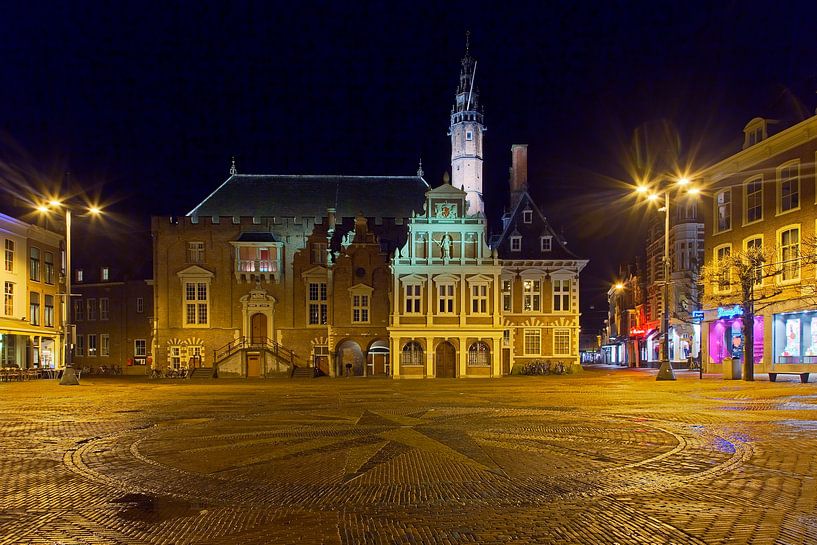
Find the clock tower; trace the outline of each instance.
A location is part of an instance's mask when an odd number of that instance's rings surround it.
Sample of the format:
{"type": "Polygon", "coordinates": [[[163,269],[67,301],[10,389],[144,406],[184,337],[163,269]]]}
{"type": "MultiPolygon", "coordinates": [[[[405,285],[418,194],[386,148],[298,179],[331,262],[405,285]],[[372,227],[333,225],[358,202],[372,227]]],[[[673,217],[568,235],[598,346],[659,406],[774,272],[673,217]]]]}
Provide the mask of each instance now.
{"type": "Polygon", "coordinates": [[[483,123],[483,115],[479,100],[479,91],[475,84],[475,78],[477,63],[470,54],[470,33],[466,33],[466,55],[462,58],[460,76],[454,104],[452,109],[448,134],[451,138],[452,154],[451,158],[452,186],[466,190],[467,209],[466,214],[470,216],[484,213],[484,205],[482,196],[483,182],[483,139],[486,128],[483,123]]]}

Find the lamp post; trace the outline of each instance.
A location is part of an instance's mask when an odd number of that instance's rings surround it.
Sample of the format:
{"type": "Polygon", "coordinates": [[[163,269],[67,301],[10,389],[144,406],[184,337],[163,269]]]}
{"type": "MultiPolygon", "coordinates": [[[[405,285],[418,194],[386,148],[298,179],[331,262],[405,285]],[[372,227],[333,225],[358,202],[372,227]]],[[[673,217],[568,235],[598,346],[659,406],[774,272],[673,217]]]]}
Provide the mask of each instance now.
{"type": "MultiPolygon", "coordinates": [[[[671,268],[669,243],[670,223],[670,188],[665,188],[663,192],[664,206],[658,211],[664,211],[665,215],[664,236],[664,247],[662,263],[663,271],[662,298],[662,332],[663,336],[662,349],[662,355],[657,380],[676,380],[671,364],[669,354],[669,336],[670,318],[669,291],[671,268]]],[[[676,182],[680,189],[688,186],[690,182],[687,177],[679,177],[676,182]]],[[[656,193],[652,193],[647,196],[649,201],[658,201],[661,197],[656,193]]],[[[637,188],[638,193],[648,193],[648,187],[640,184],[637,188]]],[[[688,188],[687,193],[691,195],[697,195],[700,191],[696,188],[688,188]]]]}
{"type": "MultiPolygon", "coordinates": [[[[65,283],[65,293],[62,319],[64,335],[64,346],[63,350],[64,366],[62,377],[60,381],[60,385],[79,385],[79,379],[73,367],[72,354],[73,356],[72,330],[70,322],[71,312],[71,250],[72,214],[71,208],[58,200],[52,200],[45,204],[39,206],[38,210],[44,213],[50,212],[52,208],[63,208],[66,228],[65,283]]],[[[88,213],[95,216],[100,214],[100,208],[91,205],[88,209],[88,213]]]]}

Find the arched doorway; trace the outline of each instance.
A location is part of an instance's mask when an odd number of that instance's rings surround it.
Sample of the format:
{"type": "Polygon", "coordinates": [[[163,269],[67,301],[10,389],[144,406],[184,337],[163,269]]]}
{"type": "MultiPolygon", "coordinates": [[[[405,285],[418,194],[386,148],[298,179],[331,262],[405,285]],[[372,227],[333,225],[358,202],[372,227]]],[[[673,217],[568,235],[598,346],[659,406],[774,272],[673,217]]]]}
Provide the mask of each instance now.
{"type": "Polygon", "coordinates": [[[362,376],[364,373],[364,364],[365,358],[362,350],[357,342],[351,340],[347,340],[337,345],[336,358],[337,372],[339,376],[362,376]]]}
{"type": "Polygon", "coordinates": [[[250,340],[251,344],[262,344],[265,342],[267,335],[267,319],[266,315],[259,313],[254,313],[250,319],[250,340]]]}
{"type": "Polygon", "coordinates": [[[456,349],[450,342],[444,341],[437,346],[436,353],[436,372],[435,376],[438,378],[456,378],[456,349]]]}
{"type": "Polygon", "coordinates": [[[371,376],[378,375],[389,375],[389,362],[390,352],[388,342],[384,340],[377,340],[372,343],[369,348],[367,358],[367,375],[371,376]]]}

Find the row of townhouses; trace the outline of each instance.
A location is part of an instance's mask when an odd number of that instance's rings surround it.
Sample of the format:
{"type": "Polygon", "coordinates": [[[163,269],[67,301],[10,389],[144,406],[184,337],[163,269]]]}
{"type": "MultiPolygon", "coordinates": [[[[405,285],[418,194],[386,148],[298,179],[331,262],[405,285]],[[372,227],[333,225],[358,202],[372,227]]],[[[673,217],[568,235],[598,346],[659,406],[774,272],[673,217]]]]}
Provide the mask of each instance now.
{"type": "MultiPolygon", "coordinates": [[[[700,358],[706,371],[718,371],[726,358],[742,358],[747,337],[752,337],[755,365],[757,372],[815,372],[817,363],[817,303],[814,258],[817,223],[817,115],[786,126],[758,117],[745,125],[742,149],[701,171],[697,180],[707,193],[694,209],[673,218],[671,234],[671,360],[680,363],[689,356],[700,358]],[[733,266],[752,255],[759,260],[747,293],[742,289],[739,267],[733,266]],[[743,315],[753,313],[751,333],[743,325],[743,315]]],[[[661,227],[650,231],[646,258],[622,268],[620,282],[608,292],[610,307],[605,348],[607,361],[636,366],[660,359],[656,346],[660,335],[662,271],[660,261],[663,251],[661,227]]]]}

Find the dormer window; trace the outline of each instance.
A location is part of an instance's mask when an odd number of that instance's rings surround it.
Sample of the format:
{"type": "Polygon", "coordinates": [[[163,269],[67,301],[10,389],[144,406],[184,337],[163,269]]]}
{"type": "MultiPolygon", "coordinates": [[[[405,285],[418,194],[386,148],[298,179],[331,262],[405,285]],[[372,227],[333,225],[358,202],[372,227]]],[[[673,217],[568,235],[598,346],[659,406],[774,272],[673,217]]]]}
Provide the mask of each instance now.
{"type": "Polygon", "coordinates": [[[102,281],[106,281],[110,280],[109,267],[102,267],[101,270],[101,279],[102,281]]]}
{"type": "Polygon", "coordinates": [[[513,252],[519,252],[521,251],[521,247],[522,237],[520,236],[512,236],[510,239],[510,244],[512,253],[513,252]]]}
{"type": "Polygon", "coordinates": [[[528,209],[524,210],[522,215],[523,217],[523,223],[527,224],[531,224],[532,222],[532,210],[528,209]]]}
{"type": "Polygon", "coordinates": [[[75,274],[76,282],[83,282],[84,277],[84,273],[83,269],[76,269],[75,274]]]}
{"type": "Polygon", "coordinates": [[[767,138],[767,121],[762,118],[753,118],[744,128],[744,139],[743,150],[754,145],[767,138]]]}
{"type": "Polygon", "coordinates": [[[552,248],[552,236],[541,236],[540,239],[540,246],[542,252],[550,252],[552,248]]]}

